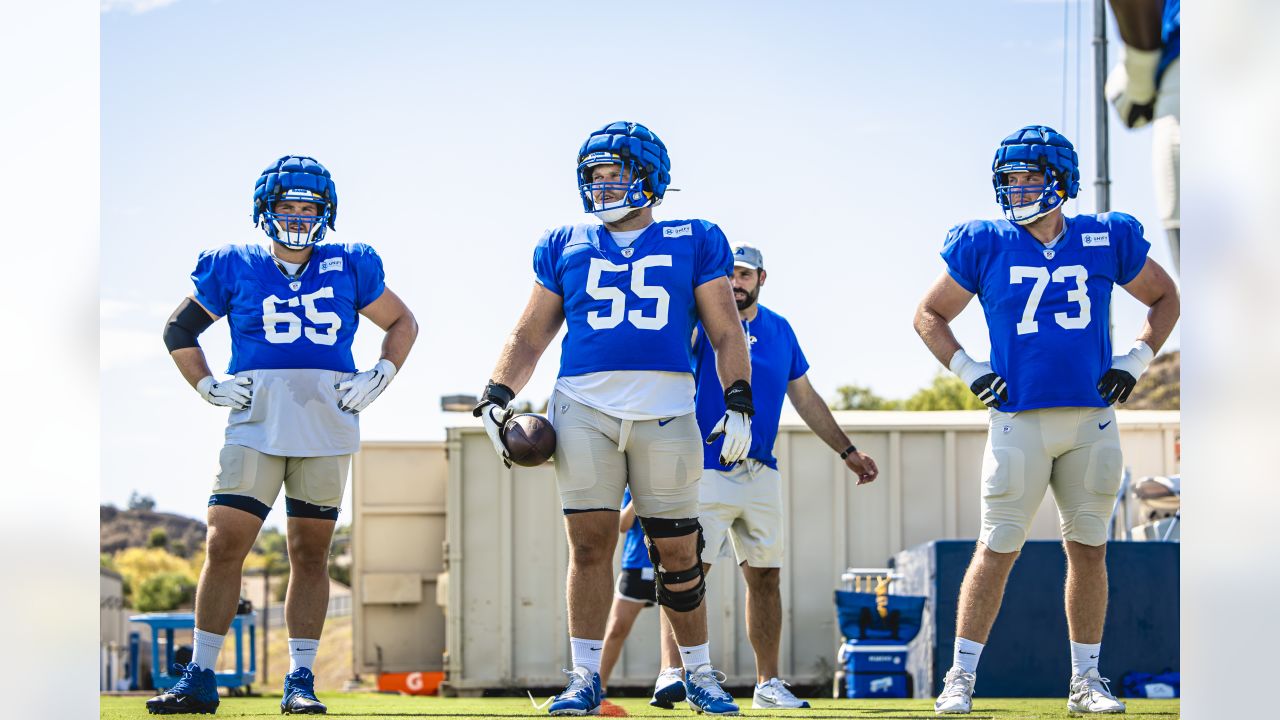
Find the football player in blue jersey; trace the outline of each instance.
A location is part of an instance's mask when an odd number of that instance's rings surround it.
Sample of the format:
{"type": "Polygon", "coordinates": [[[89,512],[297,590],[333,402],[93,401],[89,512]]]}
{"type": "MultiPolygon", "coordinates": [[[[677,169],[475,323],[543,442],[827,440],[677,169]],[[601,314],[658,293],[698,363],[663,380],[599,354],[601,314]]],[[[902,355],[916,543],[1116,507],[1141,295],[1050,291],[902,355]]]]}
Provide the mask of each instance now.
{"type": "Polygon", "coordinates": [[[155,714],[213,713],[219,703],[213,668],[239,601],[242,565],[283,485],[286,497],[289,579],[285,607],[291,667],[285,678],[281,712],[319,714],[327,712],[314,693],[313,666],[328,605],[328,554],[352,455],[359,447],[358,414],[378,397],[403,365],[418,332],[414,316],[397,295],[385,286],[381,258],[366,244],[319,244],[335,223],[338,196],[329,172],[311,157],[285,156],[270,165],[258,178],[253,197],[253,220],[271,238],[268,244],[227,245],[201,254],[192,275],[196,293],[182,301],[166,325],[163,338],[180,373],[207,402],[230,410],[218,474],[208,504],[206,558],[197,586],[193,657],[175,686],[145,704],[155,714]],[[227,317],[231,335],[230,377],[219,381],[211,371],[197,337],[220,317],[227,317]],[[361,314],[385,331],[381,357],[372,369],[357,373],[351,346],[361,314]]]}
{"type": "Polygon", "coordinates": [[[1046,490],[1051,488],[1059,511],[1068,569],[1065,592],[1073,675],[1069,683],[1068,710],[1081,713],[1124,712],[1097,670],[1107,601],[1106,547],[1108,522],[1122,474],[1122,454],[1112,404],[1126,401],[1139,378],[1174,327],[1179,315],[1179,295],[1171,278],[1149,255],[1141,224],[1119,212],[1065,217],[1061,206],[1079,190],[1078,159],[1069,140],[1049,127],[1034,125],[1019,129],[1000,143],[992,165],[995,193],[1006,220],[966,222],[951,229],[941,253],[947,268],[927,292],[916,313],[914,326],[934,356],[953,371],[990,409],[990,431],[982,469],[982,530],[960,591],[953,663],[935,707],[937,713],[969,713],[979,657],[1000,607],[1007,578],[1046,490]],[[1129,352],[1112,356],[1109,322],[1113,285],[1119,285],[1149,308],[1146,322],[1129,352]],[[977,294],[990,334],[991,356],[988,362],[975,361],[963,349],[948,325],[977,294]]]}
{"type": "Polygon", "coordinates": [[[482,417],[498,455],[506,459],[500,434],[515,394],[527,383],[540,356],[563,324],[568,324],[549,413],[557,436],[555,467],[570,551],[566,596],[573,665],[567,688],[550,703],[551,715],[595,714],[600,702],[599,662],[610,604],[611,566],[624,487],[629,487],[656,571],[658,603],[671,622],[682,653],[687,699],[699,712],[736,715],[737,707],[719,684],[708,654],[703,572],[699,563],[698,483],[702,459],[689,338],[699,319],[716,351],[727,409],[709,438],[725,437],[721,458],[728,465],[742,460],[750,442],[751,393],[749,361],[729,282],[732,263],[727,239],[716,225],[701,219],[653,221],[653,208],[662,200],[671,176],[666,148],[656,135],[638,123],[615,122],[593,132],[579,150],[576,179],[585,210],[604,224],[559,227],[544,234],[532,253],[536,282],[525,310],[507,340],[475,414],[482,417]]]}
{"type": "Polygon", "coordinates": [[[1124,44],[1123,58],[1108,76],[1105,92],[1126,127],[1137,129],[1150,123],[1152,127],[1152,166],[1159,213],[1165,228],[1175,272],[1179,272],[1180,254],[1180,221],[1179,198],[1180,174],[1180,0],[1110,0],[1117,26],[1124,44]]]}
{"type": "MultiPolygon", "coordinates": [[[[708,539],[701,558],[704,571],[708,573],[728,538],[747,585],[747,631],[755,655],[756,681],[752,701],[753,709],[803,709],[810,705],[796,697],[779,675],[778,661],[782,619],[780,572],[784,557],[782,480],[773,451],[784,400],[788,397],[803,420],[842,460],[862,485],[874,481],[879,472],[873,459],[855,448],[807,377],[809,364],[787,319],[758,302],[767,275],[759,248],[739,243],[733,247],[734,271],[732,282],[739,316],[748,339],[755,410],[751,444],[746,460],[732,467],[721,464],[716,444],[706,446],[700,488],[700,522],[708,539]]],[[[695,333],[694,344],[697,384],[697,415],[700,425],[709,428],[724,412],[715,365],[715,354],[700,331],[695,333]]],[[[670,669],[679,657],[664,652],[664,670],[656,682],[653,704],[664,706],[663,699],[671,686],[670,669]]]]}

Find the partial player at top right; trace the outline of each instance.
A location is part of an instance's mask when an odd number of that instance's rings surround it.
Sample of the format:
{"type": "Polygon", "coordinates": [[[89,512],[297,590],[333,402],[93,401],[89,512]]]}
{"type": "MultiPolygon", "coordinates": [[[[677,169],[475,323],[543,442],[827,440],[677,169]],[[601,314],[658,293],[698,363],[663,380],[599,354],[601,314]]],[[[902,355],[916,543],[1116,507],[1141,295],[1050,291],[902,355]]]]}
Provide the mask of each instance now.
{"type": "Polygon", "coordinates": [[[1069,681],[1068,710],[1079,713],[1124,712],[1098,671],[1107,599],[1106,551],[1107,525],[1124,466],[1112,404],[1124,402],[1179,318],[1179,296],[1174,282],[1161,266],[1149,258],[1142,226],[1132,216],[1116,212],[1065,217],[1062,206],[1079,192],[1078,156],[1068,139],[1048,126],[1032,125],[1018,130],[1001,141],[992,163],[992,182],[1005,219],[971,221],[951,228],[941,253],[946,268],[920,302],[913,325],[931,352],[990,408],[990,429],[982,469],[981,532],[960,591],[953,663],[935,707],[937,713],[969,713],[980,655],[1000,607],[1006,579],[1026,539],[1031,520],[1049,488],[1059,511],[1067,560],[1066,605],[1073,673],[1069,681]],[[1110,301],[1116,284],[1150,308],[1143,327],[1129,352],[1113,357],[1110,336],[1110,301]],[[976,361],[961,347],[949,325],[977,294],[990,332],[990,360],[976,361]]]}

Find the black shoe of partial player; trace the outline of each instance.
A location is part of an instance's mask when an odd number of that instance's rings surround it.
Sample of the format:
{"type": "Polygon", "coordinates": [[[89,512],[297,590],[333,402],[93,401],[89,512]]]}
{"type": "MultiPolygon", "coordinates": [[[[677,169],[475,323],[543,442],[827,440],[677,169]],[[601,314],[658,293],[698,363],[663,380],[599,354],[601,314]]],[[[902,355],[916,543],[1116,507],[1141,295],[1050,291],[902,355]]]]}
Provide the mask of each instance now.
{"type": "Polygon", "coordinates": [[[182,673],[181,678],[168,690],[146,702],[146,710],[152,714],[214,714],[218,708],[219,700],[215,675],[212,669],[202,669],[193,662],[187,665],[175,664],[173,669],[182,673]]]}
{"type": "Polygon", "coordinates": [[[328,708],[317,699],[314,692],[314,676],[308,668],[300,668],[284,676],[284,694],[281,704],[281,714],[326,714],[328,708]]]}

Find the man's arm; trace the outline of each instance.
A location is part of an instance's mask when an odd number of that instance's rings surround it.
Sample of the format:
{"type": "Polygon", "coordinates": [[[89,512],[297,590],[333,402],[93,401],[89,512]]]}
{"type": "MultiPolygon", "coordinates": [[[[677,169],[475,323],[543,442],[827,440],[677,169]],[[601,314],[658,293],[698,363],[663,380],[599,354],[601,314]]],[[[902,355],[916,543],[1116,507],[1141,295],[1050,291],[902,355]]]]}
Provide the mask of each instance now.
{"type": "Polygon", "coordinates": [[[956,352],[962,349],[949,324],[969,303],[973,295],[958,284],[945,270],[926,293],[918,307],[913,324],[916,331],[932,353],[943,366],[948,366],[956,352]]]}
{"type": "Polygon", "coordinates": [[[619,534],[626,534],[634,524],[636,519],[636,515],[633,502],[628,502],[620,513],[619,522],[619,534]]]}
{"type": "Polygon", "coordinates": [[[415,317],[398,295],[386,287],[379,297],[361,310],[360,314],[369,319],[386,333],[383,339],[381,357],[393,363],[397,369],[402,368],[418,334],[418,327],[415,317]]]}
{"type": "Polygon", "coordinates": [[[750,381],[750,363],[745,334],[740,321],[731,286],[727,277],[711,279],[695,288],[695,299],[700,320],[715,351],[717,362],[717,370],[723,387],[727,388],[738,380],[750,381]]]}
{"type": "Polygon", "coordinates": [[[1127,292],[1149,308],[1144,325],[1136,340],[1146,343],[1153,353],[1158,353],[1172,331],[1180,315],[1180,298],[1177,286],[1164,269],[1148,257],[1143,268],[1136,277],[1127,284],[1122,286],[1127,292]]]}
{"type": "MultiPolygon", "coordinates": [[[[805,374],[788,383],[787,394],[792,404],[808,427],[833,450],[838,453],[843,453],[853,445],[848,437],[838,424],[827,405],[812,386],[805,374]]],[[[858,485],[871,482],[877,478],[878,470],[873,459],[864,453],[856,450],[844,458],[845,464],[858,478],[858,485]]]]}
{"type": "Polygon", "coordinates": [[[564,321],[563,297],[536,283],[525,309],[506,341],[491,376],[491,381],[505,386],[517,394],[529,380],[541,355],[556,335],[564,321]]]}
{"type": "Polygon", "coordinates": [[[190,304],[203,311],[207,316],[210,324],[221,318],[204,308],[192,295],[182,301],[166,326],[165,335],[166,342],[170,343],[175,331],[184,335],[190,334],[191,338],[186,341],[192,345],[171,350],[170,354],[183,377],[194,389],[203,378],[213,375],[202,348],[195,343],[194,336],[204,329],[201,325],[208,326],[201,322],[197,323],[195,327],[178,329],[192,324],[179,319],[184,307],[190,304]]]}
{"type": "Polygon", "coordinates": [[[1140,50],[1158,50],[1160,46],[1164,0],[1109,0],[1116,19],[1119,32],[1125,45],[1140,50]]]}

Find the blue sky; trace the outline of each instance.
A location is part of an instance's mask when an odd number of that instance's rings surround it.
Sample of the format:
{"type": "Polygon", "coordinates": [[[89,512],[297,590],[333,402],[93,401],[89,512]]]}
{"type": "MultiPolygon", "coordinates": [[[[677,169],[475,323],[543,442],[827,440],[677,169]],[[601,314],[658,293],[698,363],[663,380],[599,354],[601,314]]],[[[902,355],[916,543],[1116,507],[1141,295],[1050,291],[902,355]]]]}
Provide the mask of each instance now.
{"type": "MultiPolygon", "coordinates": [[[[910,328],[915,303],[942,266],[937,254],[948,227],[965,219],[998,215],[989,180],[990,155],[1001,138],[1024,123],[1053,124],[1077,143],[1085,182],[1069,213],[1095,211],[1090,3],[1076,33],[1076,2],[1068,3],[1068,104],[1063,122],[1064,3],[1058,1],[755,3],[648,3],[643,10],[572,3],[290,3],[241,0],[110,0],[101,15],[101,386],[140,388],[129,405],[101,404],[102,500],[122,504],[134,489],[154,496],[163,510],[202,515],[226,417],[183,383],[159,340],[162,322],[191,287],[188,275],[201,248],[266,239],[249,221],[252,183],[266,164],[286,152],[316,156],[333,172],[341,201],[334,241],[371,243],[385,259],[388,282],[416,312],[422,331],[409,362],[386,394],[361,417],[365,439],[439,439],[450,419],[438,411],[441,394],[479,391],[531,286],[530,250],[543,228],[585,220],[571,177],[576,149],[590,130],[617,119],[641,121],[663,137],[672,155],[673,188],[656,214],[661,218],[700,217],[719,223],[730,239],[759,245],[770,273],[761,301],[791,319],[812,366],[809,376],[824,397],[850,382],[899,398],[928,382],[938,366],[910,328]],[[1084,51],[1077,124],[1076,51],[1084,51]]],[[[1147,227],[1154,259],[1170,266],[1150,180],[1150,131],[1127,132],[1112,122],[1112,208],[1132,213],[1147,227]]],[[[976,301],[955,323],[960,339],[977,358],[988,352],[985,330],[976,301]]],[[[1145,309],[1117,290],[1114,325],[1123,344],[1138,331],[1145,309]]],[[[549,393],[560,353],[552,346],[523,396],[540,402],[549,393]]],[[[201,337],[215,370],[224,370],[230,343],[223,322],[201,337]]],[[[377,358],[380,333],[367,322],[356,340],[357,364],[368,368],[377,358]]]]}

